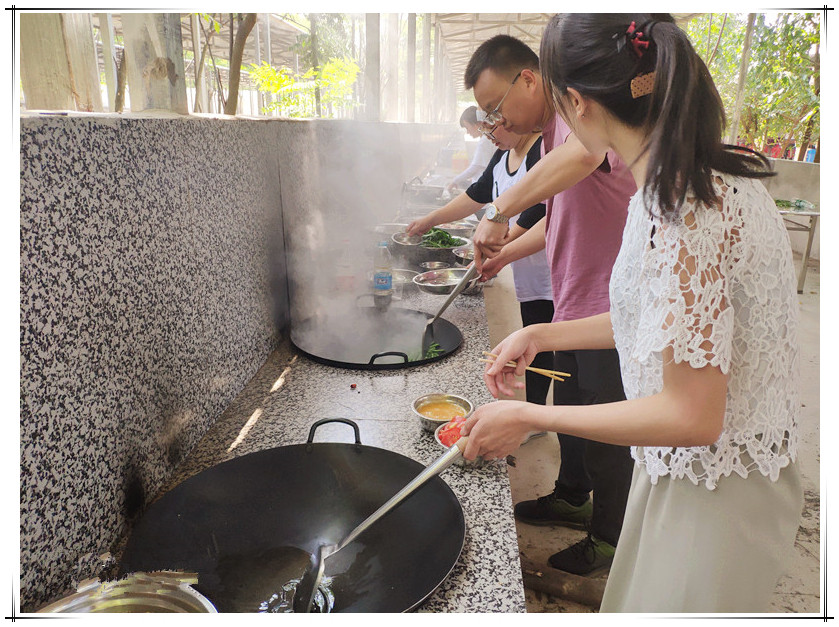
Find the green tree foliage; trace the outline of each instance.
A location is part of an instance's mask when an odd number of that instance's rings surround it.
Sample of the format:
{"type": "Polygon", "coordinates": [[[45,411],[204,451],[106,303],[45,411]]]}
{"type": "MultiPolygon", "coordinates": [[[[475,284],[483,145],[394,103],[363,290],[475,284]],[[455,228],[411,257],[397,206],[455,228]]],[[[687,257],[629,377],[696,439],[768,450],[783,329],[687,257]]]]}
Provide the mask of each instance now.
{"type": "Polygon", "coordinates": [[[274,95],[264,112],[275,110],[288,117],[312,117],[321,116],[332,117],[346,114],[358,105],[353,96],[353,88],[361,68],[354,58],[352,25],[350,16],[346,14],[319,14],[315,15],[285,14],[285,18],[306,28],[309,32],[297,35],[297,42],[291,47],[301,60],[300,74],[296,74],[288,67],[274,68],[265,63],[260,66],[251,65],[249,70],[259,90],[274,95]]]}
{"type": "Polygon", "coordinates": [[[352,97],[352,87],[361,68],[352,60],[347,58],[333,58],[324,64],[317,73],[313,68],[296,78],[289,68],[275,68],[263,62],[261,66],[251,65],[249,71],[259,90],[274,95],[270,104],[265,107],[265,112],[276,110],[288,117],[312,117],[316,116],[315,95],[316,87],[320,90],[322,106],[331,114],[348,111],[357,106],[352,97]]]}
{"type": "MultiPolygon", "coordinates": [[[[744,142],[761,149],[769,138],[780,138],[784,148],[794,142],[799,146],[816,142],[819,136],[819,96],[820,86],[819,31],[820,15],[815,13],[786,12],[775,14],[757,14],[752,38],[750,59],[738,134],[744,142]]],[[[705,14],[695,18],[685,27],[696,49],[708,65],[725,106],[728,120],[733,119],[740,62],[745,36],[747,16],[743,14],[705,14]]]]}

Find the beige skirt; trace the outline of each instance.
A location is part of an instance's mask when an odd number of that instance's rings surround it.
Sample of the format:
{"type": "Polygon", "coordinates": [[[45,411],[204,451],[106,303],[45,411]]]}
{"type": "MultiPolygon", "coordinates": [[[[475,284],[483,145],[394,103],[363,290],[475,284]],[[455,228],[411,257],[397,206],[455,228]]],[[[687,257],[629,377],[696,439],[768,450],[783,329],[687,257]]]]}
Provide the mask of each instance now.
{"type": "Polygon", "coordinates": [[[790,464],[775,483],[755,470],[745,479],[737,475],[721,478],[713,491],[684,479],[660,478],[657,485],[652,485],[645,469],[637,464],[634,470],[625,517],[614,561],[610,571],[600,612],[673,613],[766,613],[777,582],[791,556],[803,506],[803,493],[797,464],[790,464]]]}

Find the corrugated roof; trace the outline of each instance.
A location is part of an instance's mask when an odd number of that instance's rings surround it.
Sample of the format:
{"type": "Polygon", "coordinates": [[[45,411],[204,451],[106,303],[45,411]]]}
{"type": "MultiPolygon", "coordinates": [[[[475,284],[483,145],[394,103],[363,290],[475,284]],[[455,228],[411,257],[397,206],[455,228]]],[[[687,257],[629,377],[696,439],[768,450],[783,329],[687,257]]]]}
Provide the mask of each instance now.
{"type": "Polygon", "coordinates": [[[463,90],[463,75],[471,55],[481,43],[498,34],[506,34],[520,39],[538,54],[543,29],[554,13],[438,13],[434,16],[439,26],[454,85],[458,91],[463,90]]]}

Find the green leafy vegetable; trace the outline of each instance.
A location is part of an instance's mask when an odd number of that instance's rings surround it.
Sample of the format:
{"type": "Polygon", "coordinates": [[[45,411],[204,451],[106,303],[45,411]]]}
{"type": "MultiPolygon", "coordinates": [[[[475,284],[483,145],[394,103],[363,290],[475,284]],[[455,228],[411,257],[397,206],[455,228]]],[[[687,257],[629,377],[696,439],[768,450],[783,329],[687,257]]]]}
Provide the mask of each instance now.
{"type": "Polygon", "coordinates": [[[430,345],[425,354],[425,359],[430,359],[439,356],[445,352],[436,341],[430,345]]]}
{"type": "Polygon", "coordinates": [[[459,247],[467,242],[461,238],[454,237],[444,230],[434,226],[430,231],[422,236],[422,245],[426,247],[437,248],[459,247]]]}
{"type": "Polygon", "coordinates": [[[432,342],[424,354],[420,351],[413,353],[408,356],[408,361],[419,361],[425,359],[432,359],[445,353],[445,350],[436,342],[432,342]]]}

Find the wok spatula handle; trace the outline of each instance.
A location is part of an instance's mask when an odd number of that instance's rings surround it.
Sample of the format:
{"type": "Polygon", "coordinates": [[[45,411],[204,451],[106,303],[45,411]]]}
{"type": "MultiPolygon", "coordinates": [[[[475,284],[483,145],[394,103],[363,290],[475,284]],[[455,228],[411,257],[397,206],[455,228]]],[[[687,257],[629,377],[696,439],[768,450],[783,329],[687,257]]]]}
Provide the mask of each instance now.
{"type": "Polygon", "coordinates": [[[464,275],[460,280],[434,317],[428,324],[433,324],[433,322],[437,320],[453,301],[466,287],[470,280],[472,280],[477,274],[477,268],[473,263],[464,275]]]}
{"type": "Polygon", "coordinates": [[[430,479],[437,475],[447,468],[460,456],[468,438],[464,436],[433,462],[426,467],[423,471],[354,529],[338,544],[336,551],[346,546],[377,521],[398,505],[430,479]]]}

